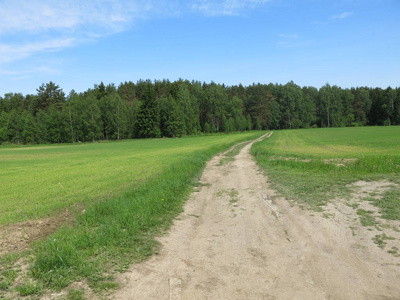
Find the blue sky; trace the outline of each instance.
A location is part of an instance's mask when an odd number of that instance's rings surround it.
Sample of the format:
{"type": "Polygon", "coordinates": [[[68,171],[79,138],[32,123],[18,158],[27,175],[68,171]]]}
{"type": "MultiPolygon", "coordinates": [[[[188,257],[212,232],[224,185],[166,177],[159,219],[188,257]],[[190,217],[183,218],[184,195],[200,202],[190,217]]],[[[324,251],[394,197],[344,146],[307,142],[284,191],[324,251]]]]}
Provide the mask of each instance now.
{"type": "Polygon", "coordinates": [[[99,82],[120,84],[125,81],[136,81],[140,79],[184,79],[223,83],[227,85],[261,83],[286,83],[291,80],[301,86],[314,86],[318,88],[327,83],[344,87],[366,86],[375,87],[400,87],[400,0],[196,0],[192,1],[174,0],[130,0],[93,1],[55,0],[0,0],[0,95],[10,92],[35,93],[40,84],[54,81],[68,94],[72,88],[81,93],[99,82]]]}

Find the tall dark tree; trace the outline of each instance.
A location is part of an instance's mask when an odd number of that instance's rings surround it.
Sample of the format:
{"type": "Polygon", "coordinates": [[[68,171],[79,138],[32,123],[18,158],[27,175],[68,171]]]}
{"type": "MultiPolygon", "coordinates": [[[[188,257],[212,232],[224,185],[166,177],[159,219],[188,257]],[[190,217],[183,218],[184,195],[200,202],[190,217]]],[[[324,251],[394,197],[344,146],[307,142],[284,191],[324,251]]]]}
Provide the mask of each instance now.
{"type": "Polygon", "coordinates": [[[393,124],[396,125],[400,125],[400,90],[398,87],[396,90],[396,97],[394,103],[393,120],[393,124]]]}
{"type": "Polygon", "coordinates": [[[130,81],[129,82],[125,82],[120,84],[118,87],[118,93],[123,100],[129,104],[137,100],[136,93],[136,87],[134,83],[130,81]]]}
{"type": "Polygon", "coordinates": [[[352,88],[351,90],[354,96],[352,105],[353,109],[354,119],[354,124],[352,125],[362,126],[367,124],[367,116],[369,113],[372,104],[368,89],[369,88],[352,88]]]}
{"type": "Polygon", "coordinates": [[[159,115],[159,111],[157,102],[156,102],[154,86],[148,81],[145,85],[143,93],[140,98],[141,104],[138,114],[137,119],[137,132],[139,138],[153,138],[161,136],[159,115]]]}
{"type": "Polygon", "coordinates": [[[247,104],[248,110],[251,116],[254,123],[256,129],[268,129],[270,124],[271,112],[270,108],[271,102],[275,100],[275,97],[271,93],[267,87],[260,84],[254,84],[248,88],[248,100],[247,104]]]}
{"type": "Polygon", "coordinates": [[[385,100],[385,91],[380,88],[373,88],[375,89],[370,89],[369,92],[371,99],[371,107],[370,111],[368,115],[369,125],[381,125],[379,126],[385,125],[386,122],[389,118],[389,113],[388,106],[385,100]]]}
{"type": "Polygon", "coordinates": [[[59,86],[54,83],[50,81],[50,82],[46,84],[42,84],[37,90],[37,94],[36,103],[33,103],[33,111],[35,115],[39,110],[46,110],[52,105],[56,108],[60,110],[66,99],[65,94],[59,86]]]}
{"type": "Polygon", "coordinates": [[[306,128],[313,126],[317,121],[317,110],[316,105],[318,101],[318,90],[314,87],[305,87],[301,90],[303,91],[303,108],[300,114],[301,114],[302,121],[303,123],[303,127],[306,128]]]}

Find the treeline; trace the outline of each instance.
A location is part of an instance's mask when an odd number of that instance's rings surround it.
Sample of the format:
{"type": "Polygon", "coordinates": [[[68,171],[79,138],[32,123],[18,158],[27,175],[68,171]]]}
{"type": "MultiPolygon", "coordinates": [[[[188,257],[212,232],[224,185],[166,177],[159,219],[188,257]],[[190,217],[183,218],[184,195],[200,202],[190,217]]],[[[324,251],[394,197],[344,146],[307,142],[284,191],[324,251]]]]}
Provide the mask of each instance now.
{"type": "Polygon", "coordinates": [[[244,131],[254,129],[289,129],[317,127],[334,127],[376,125],[400,125],[400,90],[388,87],[387,89],[365,87],[345,89],[327,84],[318,90],[314,87],[301,87],[292,82],[285,84],[254,84],[246,87],[241,85],[230,86],[196,81],[180,80],[173,82],[167,80],[159,81],[141,80],[136,83],[130,82],[121,83],[118,87],[112,84],[106,86],[102,83],[82,93],[71,92],[66,96],[62,89],[52,82],[39,86],[36,95],[23,95],[19,93],[9,93],[0,98],[0,143],[8,142],[25,144],[30,143],[54,143],[105,140],[115,140],[131,138],[174,137],[203,133],[244,131]]]}

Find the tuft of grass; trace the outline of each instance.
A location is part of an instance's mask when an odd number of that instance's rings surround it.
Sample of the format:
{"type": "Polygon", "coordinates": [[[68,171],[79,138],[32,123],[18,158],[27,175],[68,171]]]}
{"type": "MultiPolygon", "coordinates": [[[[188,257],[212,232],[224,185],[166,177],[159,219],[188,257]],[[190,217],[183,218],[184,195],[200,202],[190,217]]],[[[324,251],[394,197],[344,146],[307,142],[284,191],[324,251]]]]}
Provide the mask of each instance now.
{"type": "Polygon", "coordinates": [[[0,291],[6,291],[8,290],[10,286],[12,286],[15,280],[18,276],[18,270],[17,270],[15,265],[21,254],[15,253],[11,254],[0,256],[0,291]]]}
{"type": "Polygon", "coordinates": [[[8,268],[10,269],[2,270],[0,273],[1,273],[0,278],[0,290],[2,290],[4,291],[8,289],[10,285],[12,285],[15,279],[17,278],[18,274],[16,270],[12,269],[8,268]]]}
{"type": "Polygon", "coordinates": [[[328,213],[324,212],[322,215],[323,217],[327,219],[334,218],[335,216],[335,214],[333,213],[328,213]]]}
{"type": "Polygon", "coordinates": [[[228,193],[228,195],[232,198],[237,198],[237,197],[239,194],[237,190],[233,188],[231,188],[228,193]]]}
{"type": "Polygon", "coordinates": [[[238,197],[239,194],[238,191],[233,188],[231,188],[231,189],[219,191],[216,195],[217,197],[221,197],[225,195],[226,195],[230,198],[229,202],[231,203],[235,203],[239,200],[238,197]]]}
{"type": "Polygon", "coordinates": [[[346,203],[346,205],[354,209],[357,209],[359,207],[359,203],[346,203]]]}
{"type": "Polygon", "coordinates": [[[373,212],[371,211],[366,211],[363,209],[358,209],[356,214],[360,216],[360,221],[363,226],[374,226],[378,224],[378,223],[374,217],[372,215],[373,212]]]}
{"type": "Polygon", "coordinates": [[[20,296],[26,296],[35,295],[39,295],[43,293],[43,290],[40,284],[31,282],[30,281],[26,281],[24,284],[16,286],[16,288],[15,289],[19,292],[20,296]]]}
{"type": "Polygon", "coordinates": [[[380,199],[372,199],[368,200],[370,201],[376,206],[380,208],[381,217],[386,219],[395,220],[400,220],[400,189],[394,187],[389,190],[384,192],[384,193],[380,199]]]}
{"type": "Polygon", "coordinates": [[[71,288],[68,290],[67,299],[70,300],[83,300],[85,299],[84,294],[84,290],[82,289],[75,289],[71,288]]]}
{"type": "Polygon", "coordinates": [[[384,249],[387,243],[386,244],[385,240],[394,240],[394,238],[386,235],[385,233],[384,233],[380,235],[376,235],[373,239],[374,243],[378,245],[379,248],[384,249]]]}
{"type": "Polygon", "coordinates": [[[391,250],[386,251],[390,254],[394,255],[395,257],[399,257],[400,255],[398,252],[400,250],[396,247],[392,247],[391,250]]]}

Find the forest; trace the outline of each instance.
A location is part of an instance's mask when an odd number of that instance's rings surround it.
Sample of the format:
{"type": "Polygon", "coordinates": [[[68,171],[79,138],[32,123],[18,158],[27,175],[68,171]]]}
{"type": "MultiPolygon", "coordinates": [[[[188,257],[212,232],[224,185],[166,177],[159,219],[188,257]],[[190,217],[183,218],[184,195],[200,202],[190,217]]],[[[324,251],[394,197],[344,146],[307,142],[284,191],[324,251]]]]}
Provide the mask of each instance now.
{"type": "Polygon", "coordinates": [[[231,132],[252,130],[360,126],[375,126],[400,125],[400,88],[383,88],[360,87],[345,89],[327,84],[319,89],[312,87],[301,87],[292,82],[285,84],[262,84],[225,86],[224,84],[204,83],[179,79],[173,82],[166,80],[143,80],[121,83],[118,87],[113,84],[106,85],[102,82],[82,93],[78,93],[72,90],[67,96],[59,86],[52,82],[39,86],[36,94],[6,93],[0,100],[0,143],[32,144],[43,143],[70,143],[103,140],[116,140],[136,138],[177,137],[204,133],[231,132]]]}

